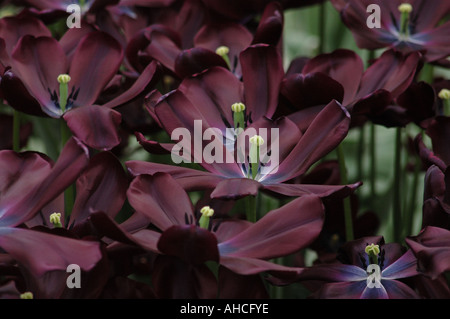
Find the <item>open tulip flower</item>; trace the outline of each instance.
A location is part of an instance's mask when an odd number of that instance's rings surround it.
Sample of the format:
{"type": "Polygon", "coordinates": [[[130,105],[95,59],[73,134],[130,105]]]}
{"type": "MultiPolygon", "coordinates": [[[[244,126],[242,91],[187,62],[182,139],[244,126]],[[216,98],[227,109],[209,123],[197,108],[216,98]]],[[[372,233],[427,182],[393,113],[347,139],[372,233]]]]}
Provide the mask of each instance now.
{"type": "Polygon", "coordinates": [[[429,62],[437,61],[446,58],[450,52],[447,43],[446,36],[450,29],[450,23],[439,24],[441,20],[450,13],[450,5],[445,1],[438,1],[438,3],[422,0],[405,1],[399,0],[392,1],[348,0],[332,0],[333,5],[339,10],[344,23],[350,28],[359,47],[373,50],[374,49],[390,47],[406,53],[415,51],[423,53],[426,61],[429,62]],[[368,6],[372,4],[378,5],[380,9],[379,27],[373,28],[367,28],[368,6]]]}

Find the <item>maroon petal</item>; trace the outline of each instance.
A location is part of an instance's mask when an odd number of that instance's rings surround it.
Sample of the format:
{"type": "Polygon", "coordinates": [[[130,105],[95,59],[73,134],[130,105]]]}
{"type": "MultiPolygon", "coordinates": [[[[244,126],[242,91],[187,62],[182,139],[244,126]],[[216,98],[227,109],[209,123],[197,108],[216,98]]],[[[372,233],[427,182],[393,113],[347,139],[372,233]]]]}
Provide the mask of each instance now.
{"type": "Polygon", "coordinates": [[[99,105],[91,105],[72,109],[64,114],[63,117],[72,133],[90,147],[100,150],[109,150],[118,145],[121,140],[118,130],[121,120],[121,116],[119,112],[99,105]]]}
{"type": "Polygon", "coordinates": [[[224,267],[220,267],[218,277],[219,282],[220,290],[219,298],[224,299],[268,299],[269,297],[268,293],[263,280],[260,276],[256,275],[250,276],[240,275],[233,272],[224,267]]]}
{"type": "Polygon", "coordinates": [[[61,270],[66,271],[69,264],[77,264],[82,269],[87,271],[93,268],[100,260],[102,256],[100,249],[99,243],[75,239],[59,236],[37,231],[17,228],[0,228],[0,246],[12,256],[27,269],[36,276],[39,277],[50,271],[61,270]]]}
{"type": "Polygon", "coordinates": [[[205,229],[192,225],[179,226],[175,225],[165,230],[160,237],[158,244],[158,248],[163,254],[178,257],[185,262],[192,265],[200,265],[207,261],[219,261],[219,253],[217,247],[217,239],[211,232],[205,229]]]}
{"type": "MultiPolygon", "coordinates": [[[[39,116],[48,116],[44,112],[39,102],[30,94],[25,86],[22,82],[11,70],[7,70],[2,76],[0,82],[0,89],[4,99],[8,102],[8,105],[21,112],[32,115],[39,116]]],[[[59,111],[55,109],[54,117],[59,117],[59,111]]]]}
{"type": "Polygon", "coordinates": [[[427,128],[426,131],[427,135],[431,138],[432,142],[433,151],[435,155],[439,157],[446,165],[450,165],[450,148],[448,145],[448,139],[450,135],[450,118],[442,116],[437,116],[434,120],[427,128]]]}
{"type": "Polygon", "coordinates": [[[316,117],[306,131],[296,146],[289,155],[281,163],[279,167],[278,172],[268,177],[266,183],[273,183],[276,181],[284,181],[302,174],[315,162],[327,154],[336,147],[347,135],[350,122],[350,117],[347,111],[337,102],[333,101],[326,106],[316,117]]]}
{"type": "Polygon", "coordinates": [[[129,88],[123,93],[104,104],[103,105],[104,107],[113,108],[129,103],[141,95],[141,93],[145,92],[153,85],[154,81],[157,77],[156,75],[157,71],[157,65],[154,61],[145,68],[130,88],[129,88]]]}
{"type": "Polygon", "coordinates": [[[71,79],[69,83],[69,93],[72,88],[79,91],[77,98],[74,101],[74,106],[85,106],[93,104],[97,99],[102,91],[117,72],[122,61],[123,57],[123,53],[121,45],[111,36],[102,32],[93,32],[85,36],[78,45],[76,51],[73,56],[69,72],[71,79]]]}
{"type": "Polygon", "coordinates": [[[396,98],[407,89],[416,74],[417,68],[420,59],[420,55],[418,52],[406,55],[392,50],[388,50],[383,53],[366,71],[361,81],[361,86],[356,98],[360,99],[380,89],[383,89],[391,93],[392,98],[396,98]]]}
{"type": "Polygon", "coordinates": [[[191,48],[193,49],[183,50],[180,54],[176,59],[175,64],[175,71],[181,79],[187,77],[203,72],[203,71],[216,66],[227,68],[225,60],[214,52],[206,49],[200,48],[191,48]]]}
{"type": "Polygon", "coordinates": [[[194,43],[196,47],[204,48],[214,52],[219,46],[225,46],[229,48],[228,56],[231,64],[231,70],[238,78],[242,74],[241,67],[238,62],[240,53],[251,44],[253,36],[249,30],[240,24],[232,22],[212,22],[204,25],[197,33],[194,39],[194,43]]]}
{"type": "Polygon", "coordinates": [[[326,105],[333,100],[336,100],[342,103],[344,95],[344,89],[341,84],[324,73],[318,72],[310,73],[305,75],[301,74],[292,74],[283,79],[281,90],[281,92],[295,108],[300,109],[321,105],[326,105]]]}
{"type": "Polygon", "coordinates": [[[153,224],[161,230],[165,230],[173,225],[185,225],[187,220],[193,219],[193,206],[187,194],[182,188],[169,174],[163,173],[158,173],[152,176],[150,175],[139,175],[132,181],[127,192],[128,200],[133,208],[139,213],[148,217],[153,224]]]}
{"type": "Polygon", "coordinates": [[[16,226],[26,221],[31,218],[41,209],[52,200],[62,193],[65,189],[75,181],[88,164],[89,160],[89,156],[86,147],[77,140],[72,137],[67,143],[54,166],[49,169],[49,163],[33,153],[16,154],[10,151],[4,151],[0,153],[2,157],[2,166],[5,165],[7,170],[11,173],[11,168],[16,167],[18,175],[13,179],[14,183],[10,184],[8,189],[4,191],[0,204],[2,208],[2,212],[0,218],[2,226],[16,226]],[[33,171],[33,175],[23,173],[29,168],[33,171]]]}
{"type": "Polygon", "coordinates": [[[176,59],[181,52],[181,47],[180,40],[177,33],[174,33],[174,31],[168,28],[161,26],[162,27],[154,28],[152,27],[147,34],[146,38],[147,37],[149,41],[148,45],[145,49],[145,54],[148,54],[149,57],[159,62],[168,69],[173,72],[175,71],[175,63],[176,59]]]}
{"type": "Polygon", "coordinates": [[[54,38],[48,37],[42,37],[36,38],[28,35],[21,38],[12,54],[14,65],[13,71],[20,78],[30,94],[40,103],[43,110],[51,116],[60,115],[60,110],[52,99],[51,94],[56,94],[59,90],[59,85],[57,79],[58,75],[67,73],[68,69],[67,59],[64,52],[59,44],[54,38]]]}
{"type": "Polygon", "coordinates": [[[358,183],[347,185],[326,185],[304,184],[296,184],[278,183],[280,184],[265,185],[263,189],[267,191],[288,196],[294,196],[294,197],[306,195],[316,195],[322,198],[343,198],[348,196],[354,192],[362,183],[358,183]]]}
{"type": "MultiPolygon", "coordinates": [[[[191,123],[195,120],[201,119],[207,123],[210,127],[218,128],[222,130],[226,128],[234,127],[231,108],[232,104],[239,102],[243,102],[243,85],[232,73],[225,69],[220,67],[215,67],[192,78],[186,79],[180,84],[179,89],[192,104],[195,109],[198,109],[199,115],[192,114],[190,119],[191,123]]],[[[179,103],[178,108],[183,107],[179,103]]]]}
{"type": "Polygon", "coordinates": [[[265,8],[258,26],[253,39],[252,44],[263,43],[268,44],[273,46],[277,46],[281,39],[283,30],[284,22],[283,10],[282,5],[278,2],[270,2],[265,8]]]}
{"type": "Polygon", "coordinates": [[[303,74],[307,74],[319,72],[324,73],[341,84],[344,90],[344,96],[342,104],[346,106],[353,102],[360,85],[360,82],[363,75],[364,69],[363,61],[361,59],[355,52],[345,49],[339,49],[329,53],[319,55],[309,60],[305,65],[302,71],[303,74]],[[347,74],[352,74],[351,78],[347,74]]]}
{"type": "Polygon", "coordinates": [[[264,116],[271,118],[275,111],[278,104],[278,100],[281,82],[284,72],[281,57],[277,49],[268,45],[260,44],[251,46],[241,53],[240,58],[243,76],[245,103],[251,116],[254,121],[264,116]]]}
{"type": "Polygon", "coordinates": [[[100,152],[91,159],[88,167],[84,173],[78,179],[76,183],[76,198],[73,209],[70,216],[69,226],[73,225],[86,220],[91,213],[95,211],[102,211],[114,218],[121,209],[125,201],[128,182],[125,172],[119,160],[111,152],[100,152]]]}
{"type": "Polygon", "coordinates": [[[262,273],[267,272],[277,277],[280,277],[288,281],[292,281],[295,277],[301,270],[300,268],[288,267],[283,265],[279,265],[275,263],[263,260],[253,258],[222,255],[220,257],[220,264],[232,271],[238,274],[245,275],[253,275],[262,273]]]}
{"type": "Polygon", "coordinates": [[[418,267],[420,271],[425,273],[433,279],[437,278],[441,274],[445,271],[449,270],[450,260],[450,231],[438,227],[428,226],[422,230],[418,236],[408,237],[406,241],[408,245],[414,253],[418,261],[418,267]]]}
{"type": "Polygon", "coordinates": [[[238,199],[247,196],[256,196],[261,185],[260,183],[254,180],[246,178],[230,178],[222,181],[218,183],[214,190],[211,194],[211,198],[234,199],[238,199]]]}
{"type": "Polygon", "coordinates": [[[160,143],[155,141],[151,141],[146,139],[143,134],[139,133],[135,133],[137,140],[142,147],[148,152],[152,154],[170,154],[174,144],[170,143],[160,143]]]}
{"type": "Polygon", "coordinates": [[[187,264],[178,258],[164,255],[159,255],[155,262],[152,275],[152,281],[158,298],[165,299],[212,299],[217,298],[217,292],[218,290],[216,277],[205,264],[195,266],[187,264]]]}
{"type": "Polygon", "coordinates": [[[223,180],[224,178],[205,171],[182,167],[178,166],[147,162],[139,161],[129,161],[125,163],[129,172],[134,176],[138,176],[144,174],[148,174],[152,175],[159,172],[170,174],[186,191],[191,191],[215,188],[217,184],[223,180]]]}
{"type": "Polygon", "coordinates": [[[221,256],[269,259],[290,254],[303,248],[315,240],[321,231],[324,219],[324,210],[323,205],[319,197],[313,196],[305,196],[294,200],[280,208],[269,212],[257,222],[236,236],[226,241],[219,244],[219,249],[221,256]]]}
{"type": "MultiPolygon", "coordinates": [[[[51,37],[52,35],[50,31],[45,25],[42,21],[31,16],[27,15],[16,15],[18,16],[5,17],[0,20],[0,38],[4,40],[5,44],[5,49],[8,56],[11,56],[14,48],[19,41],[22,36],[29,35],[36,37],[40,37],[43,36],[47,37],[51,37]]],[[[8,64],[5,64],[6,60],[1,62],[8,66],[8,64]]]]}

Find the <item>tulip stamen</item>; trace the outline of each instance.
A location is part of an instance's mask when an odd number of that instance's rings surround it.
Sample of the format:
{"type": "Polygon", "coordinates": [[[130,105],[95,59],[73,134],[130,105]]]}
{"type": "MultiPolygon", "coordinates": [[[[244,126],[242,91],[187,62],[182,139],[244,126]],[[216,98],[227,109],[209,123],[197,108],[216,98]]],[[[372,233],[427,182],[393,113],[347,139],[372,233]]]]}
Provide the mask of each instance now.
{"type": "Polygon", "coordinates": [[[55,213],[57,212],[53,213],[52,213],[49,218],[50,223],[52,223],[53,224],[55,228],[62,228],[61,217],[61,213],[55,213]]]}

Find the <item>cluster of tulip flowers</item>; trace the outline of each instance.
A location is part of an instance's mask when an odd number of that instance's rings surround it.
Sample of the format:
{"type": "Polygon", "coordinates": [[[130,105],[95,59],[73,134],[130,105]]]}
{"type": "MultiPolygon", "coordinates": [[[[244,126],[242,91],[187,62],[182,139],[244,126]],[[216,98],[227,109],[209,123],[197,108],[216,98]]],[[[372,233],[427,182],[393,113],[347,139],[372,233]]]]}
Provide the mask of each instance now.
{"type": "Polygon", "coordinates": [[[245,0],[44,0],[3,1],[0,10],[0,208],[0,298],[45,299],[312,299],[423,299],[450,298],[450,234],[450,81],[443,76],[450,67],[450,2],[446,0],[245,0]],[[285,29],[286,12],[319,8],[317,54],[286,59],[283,40],[291,35],[285,29]],[[376,157],[344,144],[350,135],[358,137],[363,145],[370,144],[370,153],[383,152],[391,159],[392,184],[387,198],[377,195],[376,157]],[[361,52],[342,47],[325,51],[325,9],[333,9],[361,52]],[[380,149],[374,141],[380,127],[395,132],[390,144],[380,149]],[[190,136],[176,134],[181,128],[190,136]],[[67,11],[69,4],[80,10],[67,11]],[[214,151],[205,159],[206,149],[214,151]],[[348,172],[358,170],[356,178],[348,172]]]}

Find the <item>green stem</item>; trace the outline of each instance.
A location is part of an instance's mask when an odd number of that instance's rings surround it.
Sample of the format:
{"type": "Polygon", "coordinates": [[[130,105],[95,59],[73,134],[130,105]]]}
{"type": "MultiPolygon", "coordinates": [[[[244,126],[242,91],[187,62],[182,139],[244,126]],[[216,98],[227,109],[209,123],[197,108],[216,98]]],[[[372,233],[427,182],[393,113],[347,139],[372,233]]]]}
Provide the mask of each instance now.
{"type": "MultiPolygon", "coordinates": [[[[68,220],[68,217],[71,213],[73,208],[75,196],[75,189],[74,185],[70,185],[64,192],[65,214],[66,220],[68,220]]],[[[61,151],[65,146],[67,142],[70,138],[71,137],[71,133],[64,119],[60,118],[61,136],[61,151]]]]}
{"type": "Polygon", "coordinates": [[[21,123],[20,116],[20,112],[16,110],[14,110],[13,113],[13,150],[17,152],[21,151],[20,150],[20,121],[21,123]]]}
{"type": "Polygon", "coordinates": [[[402,211],[401,206],[402,202],[401,185],[401,180],[402,176],[401,172],[402,164],[401,166],[402,155],[401,157],[402,149],[402,130],[399,126],[396,130],[395,147],[394,169],[393,202],[393,238],[395,242],[399,242],[401,233],[401,223],[402,211]]]}
{"type": "Polygon", "coordinates": [[[363,157],[365,146],[364,148],[365,140],[365,128],[363,125],[359,130],[358,152],[357,157],[357,180],[359,181],[363,179],[363,170],[364,172],[363,165],[363,157]]]}
{"type": "Polygon", "coordinates": [[[256,201],[256,197],[250,195],[246,197],[246,214],[247,220],[253,223],[255,223],[257,220],[256,207],[257,209],[256,201]]]}
{"type": "Polygon", "coordinates": [[[376,128],[375,124],[371,123],[370,126],[370,191],[372,201],[374,201],[376,196],[376,170],[377,172],[376,165],[376,128]]]}
{"type": "MultiPolygon", "coordinates": [[[[353,224],[351,210],[350,196],[343,199],[345,224],[346,238],[347,241],[350,241],[354,239],[353,224]]],[[[341,182],[344,186],[348,184],[348,178],[343,148],[341,143],[337,148],[337,152],[340,171],[341,178],[341,182]]]]}
{"type": "Polygon", "coordinates": [[[319,23],[318,27],[319,39],[318,54],[321,54],[325,52],[325,48],[324,50],[325,44],[325,30],[326,26],[325,21],[326,9],[325,4],[326,6],[326,2],[323,2],[323,3],[319,5],[319,23]]]}

